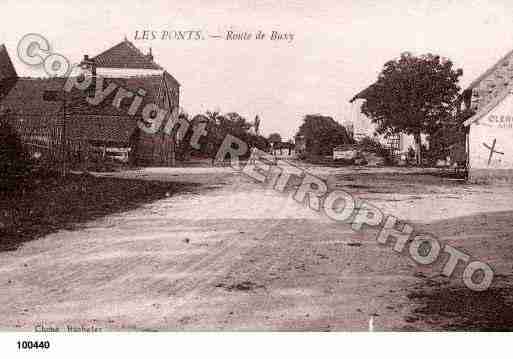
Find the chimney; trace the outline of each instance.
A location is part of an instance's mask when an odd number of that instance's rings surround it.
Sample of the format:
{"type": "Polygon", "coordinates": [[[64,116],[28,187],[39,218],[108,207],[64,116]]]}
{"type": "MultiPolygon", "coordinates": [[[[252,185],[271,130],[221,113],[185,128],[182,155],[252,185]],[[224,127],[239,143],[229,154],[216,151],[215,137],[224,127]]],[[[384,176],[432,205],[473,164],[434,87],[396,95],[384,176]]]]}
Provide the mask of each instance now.
{"type": "Polygon", "coordinates": [[[149,52],[147,56],[150,61],[153,61],[154,59],[152,52],[152,48],[150,46],[149,51],[149,52]]]}
{"type": "Polygon", "coordinates": [[[82,68],[89,68],[91,71],[93,77],[96,77],[96,65],[93,59],[92,61],[87,54],[85,54],[83,60],[80,65],[81,65],[82,68]]]}

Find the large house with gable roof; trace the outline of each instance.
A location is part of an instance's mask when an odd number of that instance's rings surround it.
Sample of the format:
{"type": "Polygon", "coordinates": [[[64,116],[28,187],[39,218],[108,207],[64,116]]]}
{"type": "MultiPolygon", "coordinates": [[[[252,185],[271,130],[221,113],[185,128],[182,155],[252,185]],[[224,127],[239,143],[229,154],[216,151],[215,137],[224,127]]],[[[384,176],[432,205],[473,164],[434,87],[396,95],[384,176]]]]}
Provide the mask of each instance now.
{"type": "Polygon", "coordinates": [[[175,145],[172,135],[165,133],[163,129],[167,121],[173,121],[178,112],[180,84],[175,78],[154,61],[153,53],[144,54],[127,39],[94,57],[85,56],[82,65],[90,68],[95,80],[97,75],[103,78],[105,88],[111,83],[130,92],[144,94],[142,102],[135,114],[129,114],[131,99],[122,100],[118,106],[113,105],[117,90],[114,91],[99,104],[93,106],[85,99],[94,95],[94,84],[84,91],[74,88],[69,92],[63,91],[66,78],[31,78],[18,76],[5,46],[0,45],[0,112],[19,134],[28,151],[39,156],[48,153],[45,149],[55,149],[57,144],[66,143],[65,157],[81,160],[93,149],[126,149],[132,162],[141,165],[174,165],[175,145]],[[146,104],[153,104],[167,111],[168,115],[156,133],[149,133],[141,130],[142,112],[146,104]],[[44,96],[50,92],[59,93],[60,101],[48,101],[44,96]]]}

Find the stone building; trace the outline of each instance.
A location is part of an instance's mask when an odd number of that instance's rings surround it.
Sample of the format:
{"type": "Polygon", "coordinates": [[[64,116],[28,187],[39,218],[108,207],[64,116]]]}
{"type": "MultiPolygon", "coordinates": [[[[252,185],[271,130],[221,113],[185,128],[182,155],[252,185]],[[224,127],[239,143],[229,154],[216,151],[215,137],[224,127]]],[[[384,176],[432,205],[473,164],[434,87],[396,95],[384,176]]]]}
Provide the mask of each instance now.
{"type": "Polygon", "coordinates": [[[0,46],[0,109],[12,126],[17,131],[30,154],[36,157],[50,156],[54,158],[57,152],[64,159],[71,161],[80,161],[88,157],[91,151],[102,149],[104,153],[127,152],[132,163],[142,165],[174,165],[175,157],[175,145],[171,131],[163,131],[168,123],[175,123],[178,114],[180,85],[175,78],[155,62],[152,53],[144,54],[127,39],[94,57],[84,56],[81,66],[91,71],[93,80],[91,85],[85,90],[74,88],[70,91],[64,90],[68,78],[27,78],[18,76],[4,46],[0,46]],[[154,104],[168,113],[157,130],[151,133],[143,130],[146,123],[143,115],[145,107],[154,104]],[[115,89],[98,104],[88,101],[95,96],[97,81],[103,81],[104,88],[113,85],[115,89]],[[133,114],[129,111],[137,93],[142,99],[141,104],[133,114]],[[132,94],[122,99],[118,98],[120,91],[132,94]],[[49,93],[55,98],[49,100],[49,93]]]}
{"type": "Polygon", "coordinates": [[[513,177],[513,73],[513,51],[511,51],[479,77],[471,83],[463,93],[463,110],[471,110],[475,114],[464,123],[467,128],[466,150],[467,154],[467,165],[470,181],[491,181],[504,180],[511,181],[513,177]]]}

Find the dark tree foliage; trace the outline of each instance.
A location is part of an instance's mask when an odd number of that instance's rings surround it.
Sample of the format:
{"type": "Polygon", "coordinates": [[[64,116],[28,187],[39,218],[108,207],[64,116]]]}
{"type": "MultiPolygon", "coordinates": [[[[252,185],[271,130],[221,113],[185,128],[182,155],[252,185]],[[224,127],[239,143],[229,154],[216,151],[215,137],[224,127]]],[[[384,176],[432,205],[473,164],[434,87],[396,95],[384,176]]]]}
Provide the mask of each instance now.
{"type": "Polygon", "coordinates": [[[358,148],[363,151],[368,151],[376,154],[384,158],[385,163],[392,163],[392,155],[390,149],[386,148],[382,143],[373,138],[368,137],[364,137],[358,141],[358,148]]]}
{"type": "Polygon", "coordinates": [[[414,136],[417,149],[417,162],[421,164],[421,134],[431,135],[438,131],[443,122],[451,118],[460,89],[458,85],[459,78],[463,73],[461,69],[453,70],[453,63],[449,60],[433,54],[428,54],[417,57],[409,53],[403,53],[400,58],[386,63],[375,84],[371,86],[365,95],[366,102],[362,105],[362,112],[378,125],[377,132],[383,134],[406,133],[414,136]]]}
{"type": "Polygon", "coordinates": [[[29,169],[29,166],[21,142],[13,130],[4,116],[0,116],[0,188],[3,189],[14,186],[19,177],[25,175],[29,169]]]}
{"type": "Polygon", "coordinates": [[[344,126],[333,120],[331,117],[319,115],[306,115],[296,135],[296,138],[300,137],[304,139],[305,143],[305,151],[307,156],[319,156],[331,155],[334,147],[338,145],[346,144],[352,142],[344,126]]]}
{"type": "MultiPolygon", "coordinates": [[[[262,150],[267,150],[269,146],[267,139],[262,136],[258,136],[250,132],[251,127],[251,123],[238,113],[233,112],[222,114],[218,111],[208,111],[202,116],[195,116],[191,121],[191,126],[195,125],[194,120],[201,117],[202,121],[206,121],[206,127],[207,135],[203,136],[199,139],[200,150],[189,148],[188,153],[186,147],[180,150],[180,159],[187,159],[187,155],[191,156],[210,158],[215,158],[216,154],[225,138],[229,134],[238,138],[247,143],[249,148],[255,147],[262,150]]],[[[191,130],[182,142],[182,146],[186,146],[190,147],[189,142],[192,131],[191,130]]],[[[250,156],[249,150],[248,153],[242,158],[250,156]]]]}
{"type": "Polygon", "coordinates": [[[278,133],[273,133],[268,136],[268,141],[273,144],[280,143],[282,142],[282,138],[280,134],[278,133]]]}
{"type": "Polygon", "coordinates": [[[474,110],[468,109],[459,113],[455,116],[446,121],[442,122],[437,130],[431,135],[429,137],[430,150],[429,151],[429,159],[433,164],[439,159],[444,159],[448,156],[453,157],[452,160],[461,163],[465,161],[465,153],[466,135],[468,128],[464,126],[464,122],[475,114],[474,110]],[[458,158],[453,158],[456,154],[458,158]]]}

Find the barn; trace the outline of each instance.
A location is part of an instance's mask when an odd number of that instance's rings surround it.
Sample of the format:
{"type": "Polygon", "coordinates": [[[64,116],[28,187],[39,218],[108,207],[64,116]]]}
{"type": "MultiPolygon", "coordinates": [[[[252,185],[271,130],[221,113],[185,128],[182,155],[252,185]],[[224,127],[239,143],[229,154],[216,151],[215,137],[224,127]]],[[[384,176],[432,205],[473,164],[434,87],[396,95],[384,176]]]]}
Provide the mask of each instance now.
{"type": "Polygon", "coordinates": [[[126,39],[120,43],[92,58],[85,54],[82,65],[91,68],[94,78],[93,84],[86,91],[75,88],[70,91],[64,91],[67,78],[25,78],[17,75],[5,46],[0,47],[0,110],[9,123],[18,133],[28,152],[36,157],[45,156],[73,162],[86,161],[92,151],[103,149],[104,154],[108,152],[127,153],[132,163],[138,165],[174,165],[175,157],[175,146],[172,134],[163,132],[167,121],[174,121],[179,105],[179,91],[180,85],[174,77],[154,62],[153,53],[144,54],[126,39]],[[95,87],[94,82],[101,77],[105,87],[114,84],[116,89],[144,94],[142,102],[135,113],[130,113],[130,101],[116,102],[116,91],[112,92],[98,104],[91,104],[87,99],[94,96],[95,87]],[[152,134],[141,130],[142,112],[147,104],[154,104],[169,113],[159,130],[152,134]],[[48,93],[53,93],[55,99],[49,100],[48,93]]]}

